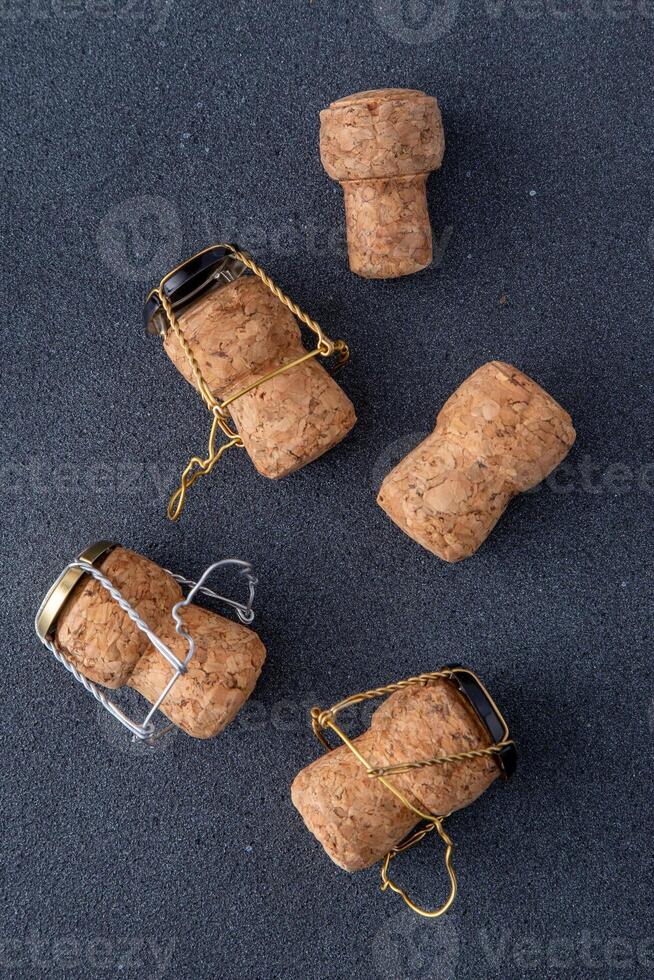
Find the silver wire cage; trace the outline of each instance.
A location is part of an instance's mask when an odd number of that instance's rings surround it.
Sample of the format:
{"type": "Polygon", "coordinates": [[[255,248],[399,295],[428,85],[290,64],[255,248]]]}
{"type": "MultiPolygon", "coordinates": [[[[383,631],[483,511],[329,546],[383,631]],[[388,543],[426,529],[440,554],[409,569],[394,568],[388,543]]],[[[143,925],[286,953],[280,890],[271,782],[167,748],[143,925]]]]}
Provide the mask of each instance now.
{"type": "Polygon", "coordinates": [[[250,563],[239,559],[230,558],[217,561],[208,566],[197,582],[165,569],[188,593],[170,609],[176,633],[186,641],[187,651],[182,660],[157,635],[111,581],[93,562],[106,553],[112,546],[104,541],[82,553],[78,558],[68,564],[44,599],[35,617],[35,628],[41,642],[91,696],[131,733],[133,740],[152,745],[177,726],[171,721],[155,727],[154,717],[179,678],[185,673],[195,652],[195,641],[184,625],[183,611],[198,593],[232,608],[241,622],[249,626],[255,619],[253,605],[257,581],[250,563]],[[172,668],[172,675],[140,723],[130,717],[96,684],[87,678],[55,645],[53,632],[56,616],[75,584],[83,575],[89,575],[105,590],[172,668]],[[204,584],[218,569],[234,567],[247,582],[247,598],[244,603],[219,594],[204,584]]]}

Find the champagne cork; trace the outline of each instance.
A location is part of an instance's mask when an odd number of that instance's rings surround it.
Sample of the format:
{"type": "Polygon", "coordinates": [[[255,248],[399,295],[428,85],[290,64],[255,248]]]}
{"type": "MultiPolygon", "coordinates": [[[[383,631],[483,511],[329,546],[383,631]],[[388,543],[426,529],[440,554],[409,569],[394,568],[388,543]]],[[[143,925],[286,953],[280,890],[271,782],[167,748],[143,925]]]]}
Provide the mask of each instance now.
{"type": "MultiPolygon", "coordinates": [[[[195,641],[195,652],[184,674],[178,677],[159,709],[187,734],[197,738],[208,738],[217,734],[232,720],[253,691],[265,659],[265,649],[255,632],[240,624],[191,603],[180,610],[183,626],[195,641]]],[[[153,704],[175,672],[173,668],[128,617],[100,583],[87,574],[80,579],[57,617],[54,633],[54,645],[86,678],[107,688],[132,687],[153,704]]],[[[183,598],[181,588],[171,575],[153,562],[117,545],[96,565],[148,625],[181,661],[188,653],[188,642],[176,632],[171,608],[183,598]]]]}
{"type": "Polygon", "coordinates": [[[441,166],[445,144],[441,116],[436,99],[420,91],[405,89],[381,89],[358,93],[336,101],[321,112],[320,149],[322,163],[329,176],[341,183],[344,193],[350,270],[365,278],[382,279],[407,275],[425,268],[432,262],[432,234],[426,199],[426,182],[429,172],[441,166]]]}
{"type": "MultiPolygon", "coordinates": [[[[224,400],[270,372],[306,353],[297,322],[287,307],[279,301],[257,276],[243,276],[235,281],[206,292],[178,316],[178,322],[214,398],[224,400]]],[[[229,411],[256,469],[264,476],[276,479],[296,471],[326,452],[344,438],[356,422],[353,405],[340,387],[314,358],[265,382],[230,405],[229,411]]],[[[174,332],[168,329],[163,344],[172,362],[189,382],[197,387],[189,362],[174,332]]]]}
{"type": "MultiPolygon", "coordinates": [[[[420,820],[380,781],[367,775],[366,769],[346,745],[342,745],[322,756],[299,773],[291,786],[292,800],[307,826],[336,864],[348,872],[363,869],[380,860],[414,828],[420,820]]],[[[395,691],[374,712],[369,730],[351,741],[371,767],[381,767],[451,755],[487,747],[491,744],[490,735],[456,687],[446,679],[437,679],[427,686],[411,686],[395,691]]],[[[389,776],[389,780],[414,805],[426,813],[441,817],[469,805],[482,794],[501,773],[501,767],[492,755],[445,765],[436,765],[389,776]]]]}
{"type": "Polygon", "coordinates": [[[515,367],[493,360],[479,368],[452,394],[439,413],[435,430],[402,460],[383,480],[377,500],[389,517],[408,535],[428,550],[449,562],[459,561],[473,554],[486,539],[514,496],[535,486],[549,475],[567,455],[575,440],[575,433],[570,416],[547,392],[515,367]]]}

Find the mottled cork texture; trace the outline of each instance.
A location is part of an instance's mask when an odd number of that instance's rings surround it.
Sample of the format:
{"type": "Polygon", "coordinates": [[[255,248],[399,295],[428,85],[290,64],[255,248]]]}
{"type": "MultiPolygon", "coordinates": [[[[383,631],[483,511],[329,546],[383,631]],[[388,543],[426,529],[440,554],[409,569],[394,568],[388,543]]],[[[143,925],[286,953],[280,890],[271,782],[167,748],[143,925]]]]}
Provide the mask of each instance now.
{"type": "MultiPolygon", "coordinates": [[[[377,862],[420,821],[380,780],[368,776],[364,767],[347,746],[342,745],[322,756],[299,773],[291,786],[292,801],[308,827],[334,862],[347,871],[361,870],[377,862]]],[[[409,686],[394,693],[375,710],[369,730],[352,741],[371,767],[397,765],[486,747],[491,743],[488,734],[465,700],[449,681],[438,679],[426,687],[409,686]]],[[[500,774],[500,766],[491,756],[428,767],[387,777],[413,805],[434,816],[444,815],[467,806],[480,796],[500,774]]]]}
{"type": "MultiPolygon", "coordinates": [[[[195,652],[184,675],[180,676],[163,702],[160,710],[173,722],[194,738],[208,738],[217,734],[231,721],[253,691],[265,659],[265,648],[254,631],[203,608],[190,604],[181,611],[184,625],[195,641],[195,652]]],[[[58,617],[54,640],[56,646],[89,680],[109,688],[132,687],[153,704],[173,674],[173,669],[100,584],[87,574],[78,584],[58,617]]],[[[171,614],[172,606],[183,598],[182,590],[170,574],[151,561],[122,547],[116,547],[97,565],[156,634],[182,660],[188,653],[188,644],[176,632],[171,614]]]]}
{"type": "Polygon", "coordinates": [[[575,433],[570,416],[546,391],[515,367],[494,360],[480,367],[450,397],[439,413],[435,430],[402,460],[384,479],[377,502],[397,525],[422,546],[447,561],[454,562],[471,556],[488,536],[513,497],[537,485],[561,463],[575,441],[575,433]]]}
{"type": "Polygon", "coordinates": [[[358,93],[336,101],[320,113],[320,152],[322,163],[329,176],[340,182],[344,192],[349,261],[351,270],[364,278],[392,278],[410,274],[425,268],[432,262],[432,234],[426,199],[426,180],[429,172],[441,166],[445,144],[441,115],[436,99],[420,91],[405,89],[381,89],[358,93]]]}
{"type": "MultiPolygon", "coordinates": [[[[257,277],[246,275],[232,283],[212,290],[202,296],[178,317],[182,332],[196,358],[205,381],[216,400],[223,400],[275,369],[296,359],[305,352],[299,327],[293,315],[257,277]]],[[[294,472],[322,455],[344,438],[356,422],[354,407],[343,391],[315,357],[264,383],[229,406],[229,411],[257,470],[266,477],[277,479],[294,472]]],[[[188,361],[173,331],[167,330],[164,346],[173,363],[191,384],[195,383],[188,361]]]]}

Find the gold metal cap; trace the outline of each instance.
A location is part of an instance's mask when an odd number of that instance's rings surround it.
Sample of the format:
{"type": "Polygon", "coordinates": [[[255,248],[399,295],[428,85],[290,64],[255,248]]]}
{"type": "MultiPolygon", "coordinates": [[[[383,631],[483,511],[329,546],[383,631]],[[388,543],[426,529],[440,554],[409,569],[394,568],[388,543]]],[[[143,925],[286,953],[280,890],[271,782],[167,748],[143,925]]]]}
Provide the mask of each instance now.
{"type": "MultiPolygon", "coordinates": [[[[54,629],[59,615],[77,583],[86,573],[80,568],[67,566],[51,587],[42,602],[36,615],[35,624],[36,631],[42,643],[54,629]]],[[[81,560],[94,564],[116,546],[113,542],[101,541],[87,547],[77,558],[81,560]]]]}

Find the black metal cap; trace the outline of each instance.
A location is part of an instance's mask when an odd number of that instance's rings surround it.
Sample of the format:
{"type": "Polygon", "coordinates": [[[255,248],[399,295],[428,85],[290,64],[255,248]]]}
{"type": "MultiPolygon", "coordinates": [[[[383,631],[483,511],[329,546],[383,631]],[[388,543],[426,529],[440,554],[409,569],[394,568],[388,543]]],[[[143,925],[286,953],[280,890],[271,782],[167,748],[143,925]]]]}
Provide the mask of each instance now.
{"type": "MultiPolygon", "coordinates": [[[[197,253],[175,268],[166,278],[163,288],[163,292],[176,311],[200,295],[208,288],[223,274],[226,283],[232,281],[240,276],[245,270],[245,266],[233,256],[231,248],[224,245],[216,245],[197,253]]],[[[152,291],[146,299],[143,312],[144,325],[147,333],[157,334],[162,332],[157,321],[162,312],[160,298],[152,291]]]]}
{"type": "MultiPolygon", "coordinates": [[[[502,742],[507,736],[508,731],[506,723],[492,699],[479,680],[472,672],[460,665],[447,665],[446,669],[455,671],[452,677],[452,681],[466,699],[488,732],[493,743],[502,742]]],[[[514,744],[510,743],[496,755],[504,776],[508,778],[514,774],[517,766],[517,751],[514,744]]]]}

